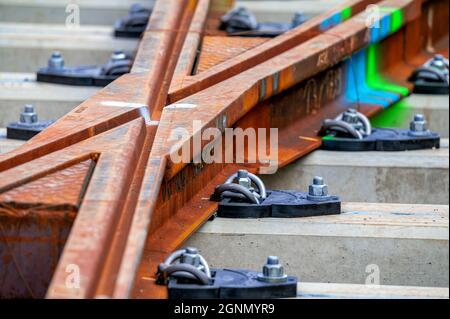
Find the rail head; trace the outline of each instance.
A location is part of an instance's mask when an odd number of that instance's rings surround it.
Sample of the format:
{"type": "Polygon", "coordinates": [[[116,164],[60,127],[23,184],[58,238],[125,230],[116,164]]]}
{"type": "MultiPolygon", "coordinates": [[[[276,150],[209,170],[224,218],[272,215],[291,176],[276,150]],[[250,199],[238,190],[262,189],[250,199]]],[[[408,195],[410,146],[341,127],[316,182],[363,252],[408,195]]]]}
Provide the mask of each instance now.
{"type": "MultiPolygon", "coordinates": [[[[209,129],[218,129],[222,135],[227,128],[277,128],[278,134],[277,164],[285,165],[319,147],[322,141],[315,135],[323,119],[335,116],[349,106],[356,106],[366,115],[373,115],[401,98],[410,89],[403,79],[413,66],[430,55],[422,50],[428,39],[410,44],[415,32],[429,33],[434,42],[444,32],[435,26],[426,24],[423,12],[435,5],[440,8],[432,19],[440,19],[449,1],[395,0],[376,1],[352,0],[310,21],[299,27],[200,73],[194,75],[193,67],[212,16],[217,20],[217,13],[226,11],[233,3],[228,0],[158,0],[140,44],[132,71],[112,83],[16,151],[0,156],[0,195],[48,175],[71,167],[89,159],[93,161],[93,170],[89,172],[75,221],[47,293],[47,298],[93,298],[101,296],[116,298],[131,298],[166,297],[165,289],[154,285],[154,272],[156,265],[181,244],[211,216],[217,204],[206,200],[214,187],[244,165],[252,173],[267,166],[267,157],[256,163],[209,163],[193,161],[199,154],[192,152],[186,162],[175,162],[172,155],[193,145],[195,136],[209,129]],[[80,265],[81,288],[66,287],[67,265],[80,265]],[[367,25],[370,13],[364,9],[370,4],[377,4],[380,11],[375,20],[382,27],[374,30],[367,25]],[[180,140],[170,140],[175,127],[188,133],[180,140]],[[195,126],[194,121],[201,121],[201,125],[195,126]],[[401,76],[392,75],[392,69],[401,76]]],[[[208,139],[200,143],[201,148],[209,143],[208,139]]]]}

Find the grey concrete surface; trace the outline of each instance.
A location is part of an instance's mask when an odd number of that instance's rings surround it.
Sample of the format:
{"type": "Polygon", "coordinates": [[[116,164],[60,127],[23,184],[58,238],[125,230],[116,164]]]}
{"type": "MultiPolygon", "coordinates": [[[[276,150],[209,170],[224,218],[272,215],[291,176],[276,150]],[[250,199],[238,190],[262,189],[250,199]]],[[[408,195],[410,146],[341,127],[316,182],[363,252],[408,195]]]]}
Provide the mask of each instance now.
{"type": "Polygon", "coordinates": [[[43,23],[64,24],[71,11],[66,12],[67,5],[72,3],[79,4],[80,20],[81,25],[108,25],[112,26],[116,20],[126,15],[131,4],[136,3],[140,3],[146,6],[152,6],[153,0],[55,0],[0,0],[0,21],[9,22],[43,23]]]}
{"type": "Polygon", "coordinates": [[[429,128],[435,132],[441,134],[441,137],[448,138],[449,136],[449,95],[433,95],[413,94],[392,106],[373,118],[371,120],[375,127],[402,127],[407,128],[415,113],[423,113],[429,124],[429,128]]]}
{"type": "Polygon", "coordinates": [[[6,128],[0,128],[0,155],[11,151],[17,148],[21,145],[24,144],[24,141],[19,140],[7,139],[6,136],[6,128]]]}
{"type": "Polygon", "coordinates": [[[113,37],[112,28],[99,26],[83,27],[75,30],[67,28],[63,25],[34,24],[14,23],[0,23],[0,71],[5,72],[36,72],[38,69],[47,65],[47,61],[53,51],[60,51],[64,57],[66,66],[71,66],[97,64],[101,65],[107,62],[113,51],[117,49],[121,49],[130,54],[134,52],[138,44],[138,40],[134,39],[118,39],[113,37]]]}
{"type": "MultiPolygon", "coordinates": [[[[59,0],[0,0],[0,21],[11,22],[43,23],[64,24],[69,14],[66,12],[66,8],[69,3],[75,3],[79,5],[81,25],[112,25],[119,18],[127,14],[129,6],[133,3],[140,3],[149,8],[154,2],[153,0],[112,0],[108,1],[100,0],[77,0],[71,1],[67,0],[63,1],[59,0]]],[[[284,0],[280,1],[268,0],[238,0],[235,4],[247,7],[252,10],[260,21],[289,21],[296,10],[301,10],[309,17],[327,10],[333,6],[344,2],[344,0],[284,0]]]]}
{"type": "Polygon", "coordinates": [[[259,22],[290,22],[292,19],[296,11],[302,12],[306,17],[310,18],[326,11],[344,2],[344,0],[301,0],[279,1],[268,0],[270,1],[261,0],[257,1],[241,0],[236,1],[236,6],[242,6],[252,10],[259,22]]]}
{"type": "Polygon", "coordinates": [[[317,150],[297,161],[281,169],[274,175],[261,175],[268,189],[291,189],[306,190],[313,177],[317,175],[322,176],[329,187],[329,192],[338,195],[345,201],[391,203],[426,204],[449,204],[449,162],[448,139],[443,139],[441,149],[400,152],[341,152],[317,150]]]}
{"type": "Polygon", "coordinates": [[[425,287],[397,286],[377,285],[346,284],[326,283],[318,283],[300,282],[298,285],[298,299],[345,299],[349,298],[354,299],[388,299],[449,299],[449,288],[425,287]]]}
{"type": "Polygon", "coordinates": [[[0,127],[5,127],[9,123],[18,120],[20,112],[25,104],[31,104],[35,106],[38,113],[39,118],[43,120],[54,120],[59,118],[97,92],[101,88],[85,87],[76,87],[44,83],[36,83],[34,74],[18,73],[0,73],[0,127]]]}
{"type": "Polygon", "coordinates": [[[260,269],[269,255],[277,255],[285,267],[286,273],[297,276],[304,282],[365,284],[370,274],[375,271],[379,276],[379,284],[430,287],[448,287],[449,283],[449,210],[448,206],[352,203],[344,203],[342,215],[289,219],[229,219],[217,218],[213,221],[208,222],[189,239],[185,245],[199,248],[201,254],[208,260],[212,267],[224,267],[260,269]]]}

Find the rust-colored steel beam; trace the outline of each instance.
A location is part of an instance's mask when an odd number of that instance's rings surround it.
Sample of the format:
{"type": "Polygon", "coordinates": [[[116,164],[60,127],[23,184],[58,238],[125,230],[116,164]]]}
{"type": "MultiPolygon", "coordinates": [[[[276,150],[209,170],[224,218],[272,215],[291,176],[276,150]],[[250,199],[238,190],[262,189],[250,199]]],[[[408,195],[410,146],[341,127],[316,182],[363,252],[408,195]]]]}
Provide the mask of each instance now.
{"type": "Polygon", "coordinates": [[[283,166],[320,146],[321,142],[316,133],[324,117],[333,117],[351,105],[371,116],[399,99],[411,88],[405,80],[414,67],[424,62],[434,50],[448,54],[448,27],[435,22],[448,18],[448,0],[389,0],[383,1],[353,0],[279,37],[266,41],[255,39],[253,44],[243,45],[248,39],[228,39],[217,29],[218,18],[233,5],[230,0],[159,0],[141,41],[132,72],[117,80],[16,151],[0,156],[0,222],[0,248],[5,246],[12,261],[7,269],[18,274],[7,284],[20,286],[18,297],[79,298],[109,297],[118,298],[165,298],[166,288],[154,285],[156,266],[209,218],[216,208],[216,204],[208,200],[212,190],[238,168],[245,167],[254,173],[272,163],[247,149],[244,164],[196,162],[197,154],[192,154],[190,163],[174,163],[170,155],[194,142],[194,137],[209,128],[219,128],[222,132],[227,127],[279,129],[278,166],[283,166]],[[51,262],[40,262],[38,269],[44,269],[40,287],[32,286],[33,271],[21,264],[20,246],[32,251],[35,246],[25,246],[37,226],[51,262]],[[382,27],[378,31],[368,27],[366,5],[377,3],[381,9],[379,17],[382,27]],[[183,129],[189,134],[182,141],[173,141],[170,137],[175,129],[183,129]],[[69,283],[76,269],[81,277],[80,286],[69,283]],[[222,41],[233,48],[224,51],[212,44],[222,41]],[[29,226],[25,238],[16,228],[23,223],[29,226]],[[203,125],[193,128],[193,120],[201,120],[203,125]],[[46,194],[38,196],[35,188],[41,188],[46,194]],[[258,159],[255,164],[248,160],[254,156],[258,159]],[[44,236],[50,229],[52,236],[44,236]],[[51,279],[50,287],[44,285],[51,279]]]}
{"type": "MultiPolygon", "coordinates": [[[[329,69],[361,49],[382,39],[375,39],[367,25],[367,13],[362,13],[345,22],[297,46],[229,79],[216,84],[175,103],[164,109],[152,149],[144,180],[152,180],[152,184],[141,189],[143,207],[136,208],[136,214],[139,218],[139,223],[134,223],[129,237],[148,235],[145,251],[139,268],[137,282],[133,293],[133,297],[166,297],[165,287],[159,287],[154,284],[154,272],[158,264],[174,249],[183,243],[189,235],[207,219],[216,207],[206,199],[216,185],[235,169],[236,165],[200,164],[201,168],[183,163],[171,163],[170,155],[194,143],[193,137],[209,127],[228,127],[239,121],[253,108],[258,105],[263,109],[263,104],[276,95],[282,95],[291,88],[309,79],[317,80],[309,83],[321,83],[322,89],[313,93],[323,95],[328,84],[343,85],[342,68],[329,69]],[[177,145],[169,139],[175,127],[184,129],[190,133],[190,137],[177,145]],[[193,130],[193,120],[203,120],[203,127],[193,130]],[[323,74],[320,80],[313,77],[328,69],[329,73],[323,74]],[[190,104],[189,108],[182,107],[190,104]]],[[[279,152],[282,166],[320,145],[320,141],[314,137],[323,118],[334,116],[352,104],[343,100],[343,96],[334,88],[332,93],[313,106],[309,106],[307,101],[305,113],[293,110],[299,104],[295,104],[295,93],[289,92],[290,97],[285,97],[293,106],[289,107],[286,102],[278,102],[276,107],[285,106],[287,112],[274,116],[263,116],[263,112],[253,113],[252,119],[267,121],[269,125],[277,124],[281,135],[279,152]],[[283,129],[287,123],[291,124],[283,129]]],[[[390,8],[381,14],[380,20],[390,17],[395,12],[399,12],[403,18],[399,28],[420,17],[421,1],[389,0],[379,3],[382,8],[390,8]]],[[[382,104],[361,104],[360,109],[369,115],[382,109],[382,104]]],[[[124,260],[125,264],[139,261],[129,254],[124,260]]],[[[127,273],[129,282],[133,282],[131,277],[136,273],[132,271],[127,273]]],[[[257,168],[249,166],[251,171],[257,168]]],[[[389,31],[383,38],[391,34],[389,31]]],[[[256,127],[261,127],[260,121],[256,127]]],[[[306,83],[304,90],[308,90],[306,83]]]]}
{"type": "Polygon", "coordinates": [[[197,0],[170,0],[166,1],[157,1],[146,31],[143,36],[131,73],[123,76],[77,107],[46,130],[21,147],[1,157],[0,166],[0,172],[38,157],[63,148],[86,139],[139,117],[144,117],[148,121],[156,119],[164,105],[165,97],[160,101],[160,96],[165,96],[177,62],[180,52],[189,29],[190,21],[196,7],[197,0]]]}
{"type": "Polygon", "coordinates": [[[378,3],[381,0],[352,0],[313,18],[300,26],[277,37],[271,41],[262,44],[253,50],[250,50],[239,55],[205,71],[200,74],[190,75],[180,78],[174,79],[170,87],[168,102],[173,103],[208,87],[218,83],[247,70],[276,56],[320,34],[336,25],[340,21],[348,19],[364,10],[369,5],[378,3]]]}
{"type": "MultiPolygon", "coordinates": [[[[77,217],[71,231],[72,235],[66,244],[62,260],[76,262],[80,268],[82,286],[75,290],[66,287],[64,279],[66,269],[56,270],[53,279],[54,283],[48,292],[49,297],[89,298],[113,289],[115,276],[114,267],[118,267],[121,258],[120,247],[125,243],[127,224],[132,216],[137,194],[132,189],[142,182],[143,171],[149,154],[157,124],[152,118],[158,111],[157,103],[163,103],[168,87],[178,61],[178,56],[190,47],[183,48],[185,37],[190,33],[198,34],[198,28],[201,23],[201,12],[207,11],[209,2],[202,0],[198,2],[194,0],[171,0],[157,2],[147,30],[141,41],[132,72],[122,77],[79,106],[22,147],[0,158],[0,167],[3,182],[8,185],[1,189],[0,193],[39,179],[51,171],[40,171],[39,161],[45,159],[58,172],[77,161],[76,154],[69,152],[72,147],[88,141],[96,145],[97,137],[103,134],[111,134],[116,128],[131,129],[135,121],[145,121],[138,137],[128,140],[129,146],[133,146],[133,155],[121,161],[107,161],[106,149],[116,149],[116,142],[112,139],[108,146],[97,145],[95,164],[95,171],[85,186],[80,206],[76,207],[77,217]],[[11,178],[3,178],[20,167],[28,167],[36,165],[28,180],[18,179],[13,183],[11,178]],[[52,162],[54,153],[68,161],[59,166],[52,162]],[[93,184],[96,174],[101,174],[104,185],[93,184]],[[195,29],[190,28],[191,20],[196,12],[195,29]],[[109,192],[111,186],[116,192],[109,192]]],[[[14,202],[7,202],[3,210],[11,210],[18,206],[32,207],[28,210],[34,211],[39,203],[34,203],[32,198],[25,196],[25,190],[21,193],[22,198],[14,198],[14,202]]],[[[42,292],[34,293],[28,289],[16,297],[43,297],[42,292]]],[[[59,195],[71,191],[71,184],[65,184],[53,191],[59,195]]],[[[68,204],[62,200],[60,206],[64,207],[68,204]]],[[[55,268],[56,262],[51,266],[52,272],[55,268]]]]}

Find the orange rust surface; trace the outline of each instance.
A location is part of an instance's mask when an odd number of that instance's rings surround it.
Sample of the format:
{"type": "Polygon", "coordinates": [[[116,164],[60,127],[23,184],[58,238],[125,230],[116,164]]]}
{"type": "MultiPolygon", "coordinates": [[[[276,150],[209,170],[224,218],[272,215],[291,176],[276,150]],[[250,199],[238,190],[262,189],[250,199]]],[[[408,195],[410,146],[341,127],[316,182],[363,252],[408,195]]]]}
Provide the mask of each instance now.
{"type": "Polygon", "coordinates": [[[9,298],[44,298],[68,236],[76,213],[71,210],[48,210],[36,207],[23,209],[17,208],[5,209],[4,205],[0,204],[0,299],[9,298]]]}
{"type": "Polygon", "coordinates": [[[199,56],[199,60],[196,74],[200,73],[218,64],[241,54],[250,49],[254,48],[267,41],[267,38],[250,38],[236,37],[214,36],[205,36],[203,39],[203,43],[201,52],[199,56]]]}
{"type": "Polygon", "coordinates": [[[157,120],[165,101],[164,91],[168,88],[183,42],[188,30],[189,17],[193,14],[192,10],[182,10],[186,8],[196,8],[191,4],[197,0],[163,0],[156,3],[146,31],[142,39],[133,65],[132,72],[121,77],[67,114],[43,132],[34,137],[30,142],[9,153],[0,155],[0,172],[21,164],[43,155],[59,150],[133,120],[140,117],[157,120]],[[170,54],[161,54],[161,52],[170,52],[170,54]],[[184,32],[179,32],[180,28],[184,32]]]}
{"type": "MultiPolygon", "coordinates": [[[[155,271],[159,263],[163,260],[174,250],[181,246],[188,237],[209,218],[210,214],[216,210],[217,204],[208,200],[215,187],[240,168],[244,168],[252,172],[258,173],[258,165],[247,164],[243,165],[231,164],[220,167],[216,165],[204,165],[199,169],[195,178],[191,176],[196,169],[191,163],[171,179],[163,182],[147,240],[134,291],[133,298],[167,298],[167,289],[155,284],[155,271]]],[[[259,104],[237,122],[236,126],[244,129],[251,127],[266,128],[279,127],[279,150],[278,154],[279,168],[284,166],[319,147],[321,143],[316,134],[320,127],[323,118],[332,118],[349,107],[358,107],[340,99],[344,91],[336,89],[331,90],[329,94],[318,100],[310,108],[300,107],[309,103],[309,94],[304,94],[306,88],[310,86],[306,83],[301,83],[286,92],[259,104]],[[285,114],[290,114],[288,119],[285,114]]],[[[342,76],[337,67],[326,71],[310,79],[319,82],[330,84],[334,81],[342,81],[335,76],[342,76]]],[[[382,106],[368,105],[360,105],[360,111],[368,115],[372,115],[381,110],[382,106]]],[[[311,93],[317,96],[317,91],[311,93]]]]}
{"type": "Polygon", "coordinates": [[[59,207],[55,209],[50,209],[46,206],[39,206],[24,208],[12,206],[6,203],[0,203],[0,218],[4,217],[21,219],[25,217],[30,217],[30,221],[36,223],[38,219],[42,220],[38,223],[45,223],[45,220],[59,219],[73,221],[76,216],[76,212],[74,209],[66,207],[59,207]]]}
{"type": "MultiPolygon", "coordinates": [[[[112,242],[111,238],[121,218],[125,203],[125,199],[128,193],[136,168],[136,163],[144,145],[147,133],[147,129],[143,119],[136,120],[104,133],[76,145],[72,146],[73,151],[84,152],[95,152],[99,154],[97,163],[91,177],[87,191],[73,227],[58,268],[54,275],[52,283],[49,289],[48,296],[54,298],[86,298],[95,294],[96,284],[103,274],[102,266],[110,251],[112,242]],[[65,268],[72,264],[76,264],[80,267],[81,281],[81,288],[74,290],[64,284],[66,276],[65,268]]],[[[55,153],[48,156],[59,156],[55,153]]]]}
{"type": "MultiPolygon", "coordinates": [[[[192,50],[199,41],[190,34],[186,34],[188,27],[199,26],[193,20],[202,15],[203,5],[193,12],[193,0],[183,0],[184,11],[175,0],[165,1],[159,0],[151,22],[141,44],[133,73],[123,76],[15,152],[0,157],[0,190],[7,191],[65,169],[95,156],[97,161],[69,239],[47,295],[51,298],[91,298],[96,296],[127,297],[165,297],[165,288],[151,285],[156,266],[166,255],[179,246],[206,221],[215,208],[215,204],[206,200],[213,188],[237,169],[237,165],[186,165],[172,162],[169,155],[183,146],[170,139],[173,128],[184,128],[190,134],[184,143],[193,139],[193,120],[203,120],[202,130],[217,126],[225,116],[227,126],[255,127],[277,127],[280,131],[280,165],[285,165],[319,146],[315,133],[324,117],[332,117],[350,105],[341,99],[343,93],[337,91],[339,79],[338,63],[359,49],[368,45],[367,28],[363,19],[351,19],[323,34],[318,34],[317,29],[321,19],[341,9],[334,10],[292,31],[209,68],[196,76],[172,77],[176,65],[185,76],[193,60],[192,50]],[[75,262],[81,267],[82,287],[73,291],[65,286],[66,266],[75,262]],[[162,108],[170,81],[175,100],[195,108],[162,108]],[[181,63],[178,56],[183,56],[183,38],[190,43],[181,63]]],[[[393,67],[401,66],[404,74],[415,66],[406,64],[402,52],[413,52],[419,48],[402,46],[406,31],[389,39],[397,43],[386,45],[386,75],[393,67]]],[[[409,23],[420,13],[419,0],[389,0],[384,2],[394,7],[406,7],[405,23],[409,23]]],[[[354,14],[364,10],[366,5],[378,1],[352,0],[354,14]]],[[[370,115],[382,109],[376,105],[360,105],[361,111],[370,115]]],[[[249,165],[248,170],[256,172],[259,165],[249,165]]],[[[211,10],[208,18],[218,19],[211,10]]],[[[421,31],[422,22],[415,26],[421,31]]]]}
{"type": "MultiPolygon", "coordinates": [[[[353,19],[303,44],[249,70],[209,88],[190,96],[178,103],[189,103],[197,107],[188,110],[173,108],[164,110],[150,157],[155,159],[147,168],[145,180],[155,175],[161,175],[162,164],[157,159],[167,157],[170,152],[175,152],[173,143],[169,139],[173,125],[186,129],[191,135],[191,143],[193,134],[192,120],[202,120],[204,127],[216,122],[225,114],[228,122],[234,124],[258,103],[278,94],[328,68],[368,44],[366,35],[367,27],[363,19],[353,19]],[[236,83],[246,84],[240,86],[232,85],[236,83]]],[[[146,250],[150,256],[158,255],[158,260],[144,259],[141,265],[141,278],[150,281],[149,273],[154,265],[162,261],[161,256],[188,237],[181,229],[176,230],[176,215],[190,204],[191,189],[196,187],[197,178],[193,180],[186,177],[187,183],[181,185],[178,191],[169,202],[161,203],[161,199],[152,198],[146,208],[155,207],[151,222],[151,229],[165,234],[153,242],[154,232],[149,232],[146,250]]],[[[313,126],[317,130],[324,115],[318,108],[325,106],[316,98],[323,92],[334,91],[328,89],[305,95],[310,100],[311,106],[300,103],[299,106],[311,110],[299,125],[292,125],[283,129],[282,151],[287,153],[281,157],[288,163],[304,152],[314,149],[320,144],[319,140],[303,139],[314,134],[313,126]],[[306,127],[305,134],[300,130],[306,127]]],[[[186,175],[187,166],[168,161],[160,197],[165,191],[164,181],[176,181],[186,175]]],[[[406,6],[406,23],[418,13],[414,2],[389,1],[390,5],[406,6]]],[[[142,294],[144,288],[140,285],[135,292],[135,297],[157,297],[159,289],[155,287],[142,294]]],[[[299,120],[297,116],[292,116],[290,111],[280,107],[279,127],[292,118],[299,120]]],[[[328,109],[328,115],[335,115],[349,105],[341,104],[340,109],[338,99],[333,106],[328,109]]],[[[364,112],[370,114],[380,111],[383,107],[375,105],[362,105],[364,112]]],[[[194,225],[202,218],[198,215],[189,221],[194,225]]],[[[329,83],[326,78],[319,83],[325,85],[329,83]]],[[[178,143],[178,148],[183,147],[178,143]]]]}
{"type": "MultiPolygon", "coordinates": [[[[313,18],[296,28],[270,40],[256,48],[227,61],[204,72],[191,77],[187,77],[182,80],[182,88],[178,82],[172,83],[169,93],[168,102],[173,103],[208,87],[216,84],[238,74],[274,57],[322,33],[320,26],[323,20],[327,19],[334,15],[338,14],[345,8],[350,7],[353,16],[365,10],[368,5],[375,4],[381,0],[351,0],[334,8],[327,12],[313,18]]],[[[220,17],[224,12],[212,16],[212,21],[208,19],[206,30],[212,29],[217,30],[220,24],[220,17]]],[[[206,33],[208,35],[226,35],[223,31],[220,32],[206,33]]]]}
{"type": "Polygon", "coordinates": [[[0,194],[0,203],[8,203],[9,205],[20,206],[65,206],[78,207],[82,199],[83,189],[87,184],[89,179],[88,173],[93,163],[91,159],[50,174],[46,176],[17,187],[0,194]]]}
{"type": "MultiPolygon", "coordinates": [[[[133,297],[166,297],[166,288],[152,285],[153,277],[156,266],[170,251],[181,245],[184,240],[207,219],[214,209],[214,204],[204,202],[216,180],[228,176],[227,171],[237,169],[231,165],[220,168],[213,165],[206,165],[197,176],[191,175],[193,167],[173,163],[168,158],[174,144],[169,139],[170,133],[174,126],[184,128],[193,136],[192,119],[205,121],[203,129],[218,122],[222,115],[227,115],[227,125],[232,125],[249,115],[248,122],[255,121],[255,115],[250,115],[257,105],[263,104],[271,98],[331,67],[355,51],[367,45],[365,24],[357,20],[350,20],[343,26],[339,26],[329,32],[282,54],[212,87],[213,83],[209,82],[204,90],[189,96],[180,102],[197,106],[190,110],[173,108],[164,110],[147,165],[135,213],[129,235],[119,276],[120,283],[133,282],[133,297]],[[141,259],[142,239],[148,234],[143,258],[141,259]],[[241,83],[246,85],[237,86],[232,83],[241,83]],[[207,177],[207,182],[200,175],[207,177]]],[[[275,110],[270,110],[270,105],[260,109],[268,115],[266,119],[279,121],[282,139],[280,156],[282,163],[286,164],[299,156],[318,147],[320,140],[311,138],[324,116],[336,114],[349,105],[339,103],[338,95],[334,99],[320,101],[313,92],[305,95],[308,102],[299,104],[299,108],[307,108],[306,118],[298,114],[289,125],[282,126],[291,120],[290,116],[282,116],[282,111],[273,117],[275,110]]],[[[382,109],[378,105],[361,105],[361,110],[368,114],[372,114],[382,109]]],[[[406,23],[417,13],[417,6],[407,6],[406,23]]],[[[391,0],[386,3],[397,6],[417,4],[410,1],[391,0]]],[[[279,101],[276,106],[283,105],[283,101],[279,101]]],[[[327,89],[323,92],[333,91],[327,89]]],[[[322,82],[327,83],[326,78],[322,82]]]]}

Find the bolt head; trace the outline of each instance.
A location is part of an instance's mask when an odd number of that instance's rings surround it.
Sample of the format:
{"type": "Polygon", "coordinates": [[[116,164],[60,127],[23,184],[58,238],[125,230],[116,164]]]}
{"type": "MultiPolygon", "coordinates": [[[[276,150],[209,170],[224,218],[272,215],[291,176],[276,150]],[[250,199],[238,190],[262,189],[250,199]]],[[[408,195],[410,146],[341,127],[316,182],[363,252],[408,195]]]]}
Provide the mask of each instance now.
{"type": "Polygon", "coordinates": [[[448,67],[446,63],[445,58],[441,55],[436,55],[431,62],[431,66],[440,70],[444,70],[448,69],[448,67]]]}
{"type": "Polygon", "coordinates": [[[359,118],[357,110],[351,108],[342,114],[342,121],[343,121],[353,126],[355,129],[360,131],[361,130],[364,128],[363,124],[359,118]]]}
{"type": "Polygon", "coordinates": [[[24,108],[23,112],[20,115],[20,123],[32,124],[38,122],[38,118],[37,114],[34,110],[34,107],[31,105],[25,105],[24,108]]]}
{"type": "Polygon", "coordinates": [[[311,196],[317,197],[328,196],[328,185],[325,184],[323,178],[319,176],[317,176],[313,178],[313,183],[309,186],[309,190],[308,194],[311,196]]]}
{"type": "Polygon", "coordinates": [[[279,258],[276,256],[269,256],[267,259],[267,260],[266,264],[271,265],[277,265],[281,262],[279,262],[279,258]]]}
{"type": "Polygon", "coordinates": [[[443,61],[436,61],[436,60],[432,62],[432,66],[438,69],[442,70],[446,68],[446,67],[443,61]]]}
{"type": "Polygon", "coordinates": [[[111,56],[111,61],[118,61],[125,60],[127,57],[125,53],[121,50],[116,50],[111,56]]]}
{"type": "Polygon", "coordinates": [[[284,274],[284,268],[282,265],[278,264],[274,265],[267,264],[263,266],[263,274],[265,277],[274,278],[278,278],[283,276],[284,274]]]}
{"type": "Polygon", "coordinates": [[[237,174],[238,178],[248,178],[248,171],[243,169],[239,169],[241,170],[238,170],[237,174]]]}
{"type": "Polygon", "coordinates": [[[52,53],[52,54],[48,61],[48,68],[51,69],[60,69],[64,68],[64,60],[60,52],[56,51],[52,53]]]}
{"type": "Polygon", "coordinates": [[[343,121],[348,123],[351,124],[357,124],[359,120],[357,114],[356,110],[354,109],[348,109],[347,111],[343,113],[342,118],[343,121]]]}
{"type": "Polygon", "coordinates": [[[428,127],[427,122],[422,114],[416,114],[414,117],[413,121],[410,124],[410,131],[413,132],[417,133],[426,132],[428,131],[428,127]]]}
{"type": "Polygon", "coordinates": [[[192,247],[188,247],[185,249],[186,253],[191,254],[197,254],[199,253],[197,248],[192,247]]]}
{"type": "Polygon", "coordinates": [[[181,263],[188,264],[193,265],[191,266],[199,267],[200,265],[200,257],[196,248],[189,247],[185,249],[185,253],[182,255],[180,259],[181,263]]]}
{"type": "Polygon", "coordinates": [[[421,121],[425,121],[425,118],[423,114],[415,114],[414,117],[414,121],[418,121],[417,122],[421,121]]]}
{"type": "Polygon", "coordinates": [[[296,13],[295,11],[294,17],[292,21],[292,26],[295,27],[300,25],[307,21],[307,17],[301,12],[297,11],[296,13]]]}
{"type": "Polygon", "coordinates": [[[285,275],[283,266],[279,261],[278,257],[274,256],[269,256],[266,263],[263,267],[262,274],[259,274],[258,279],[258,280],[268,282],[282,282],[287,280],[287,275],[285,275]]]}
{"type": "Polygon", "coordinates": [[[324,181],[323,177],[317,176],[316,175],[313,179],[313,185],[324,185],[324,181]]]}
{"type": "Polygon", "coordinates": [[[34,106],[32,105],[28,105],[30,104],[26,105],[25,104],[23,112],[26,113],[35,113],[34,108],[34,106]]]}
{"type": "Polygon", "coordinates": [[[244,170],[240,170],[237,172],[238,184],[248,189],[252,189],[251,185],[252,184],[251,180],[248,176],[248,171],[244,170]]]}

